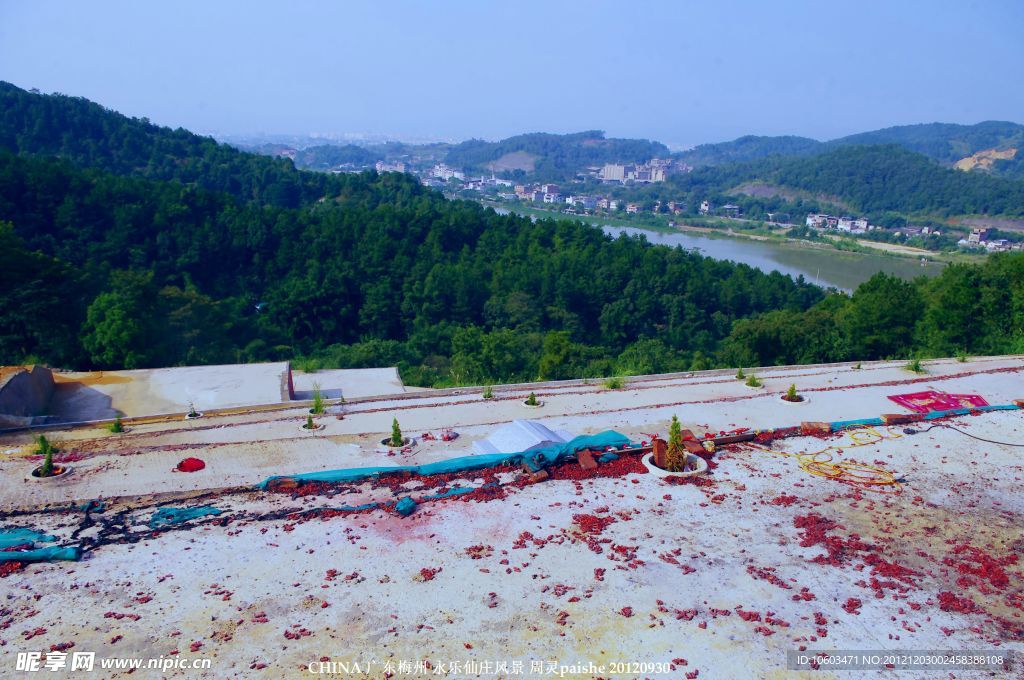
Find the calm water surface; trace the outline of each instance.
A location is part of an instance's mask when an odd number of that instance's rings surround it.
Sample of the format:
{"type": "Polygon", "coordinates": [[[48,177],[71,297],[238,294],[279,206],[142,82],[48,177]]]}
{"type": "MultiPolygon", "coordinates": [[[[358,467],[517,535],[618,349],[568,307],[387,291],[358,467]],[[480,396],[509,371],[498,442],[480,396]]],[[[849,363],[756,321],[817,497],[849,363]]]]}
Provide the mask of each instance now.
{"type": "Polygon", "coordinates": [[[850,291],[879,271],[909,279],[922,275],[934,276],[941,272],[945,264],[937,263],[920,264],[917,259],[840,251],[832,249],[802,247],[798,244],[761,241],[691,232],[658,232],[634,228],[604,225],[603,230],[614,237],[620,234],[642,235],[651,243],[697,249],[705,256],[747,264],[767,272],[775,270],[795,277],[801,275],[810,282],[850,291]]]}
{"type": "MultiPolygon", "coordinates": [[[[805,247],[800,244],[772,241],[763,241],[697,232],[664,232],[596,223],[591,223],[612,236],[623,234],[644,236],[650,243],[698,250],[703,256],[746,264],[766,272],[776,271],[796,277],[801,275],[808,281],[826,287],[833,287],[849,292],[880,271],[908,279],[923,275],[936,277],[942,270],[945,264],[929,262],[923,265],[916,259],[878,254],[853,253],[827,248],[805,247]]],[[[494,208],[500,214],[509,214],[505,208],[494,208]]]]}

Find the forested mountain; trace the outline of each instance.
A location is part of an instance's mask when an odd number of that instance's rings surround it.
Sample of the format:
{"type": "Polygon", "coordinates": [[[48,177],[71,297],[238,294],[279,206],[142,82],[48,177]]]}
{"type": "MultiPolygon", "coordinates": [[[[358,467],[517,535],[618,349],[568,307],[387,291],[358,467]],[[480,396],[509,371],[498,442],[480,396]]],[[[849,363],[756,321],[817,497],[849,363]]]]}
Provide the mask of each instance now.
{"type": "Polygon", "coordinates": [[[961,159],[982,150],[997,148],[1015,147],[1024,144],[1024,126],[1012,122],[986,121],[973,125],[964,125],[937,123],[897,126],[848,136],[827,142],[829,146],[896,144],[904,148],[927,156],[945,164],[952,164],[961,159]]]}
{"type": "MultiPolygon", "coordinates": [[[[983,266],[951,267],[936,280],[908,283],[880,275],[849,296],[827,293],[805,282],[625,237],[615,240],[582,223],[501,216],[474,203],[446,200],[406,175],[371,173],[332,177],[295,170],[288,164],[234,151],[206,139],[125,118],[83,100],[16,93],[3,100],[0,163],[0,364],[36,360],[68,367],[138,367],[311,357],[333,367],[397,365],[411,384],[444,385],[708,368],[717,365],[880,358],[918,353],[1024,351],[1024,256],[993,257],[983,266]],[[267,199],[269,189],[286,180],[296,187],[295,204],[267,199]]],[[[760,162],[760,171],[787,172],[775,159],[760,162]]],[[[725,182],[725,168],[708,168],[725,182]]]]}
{"type": "Polygon", "coordinates": [[[756,160],[773,156],[803,156],[821,152],[826,149],[823,143],[813,139],[795,136],[754,136],[750,135],[727,142],[700,145],[692,149],[676,154],[677,158],[695,167],[712,166],[756,160]]]}
{"type": "Polygon", "coordinates": [[[863,212],[897,211],[905,214],[958,215],[972,214],[1024,216],[1024,182],[947,169],[920,155],[890,144],[890,146],[847,146],[810,158],[789,160],[768,176],[779,184],[840,197],[863,212]]]}
{"type": "Polygon", "coordinates": [[[788,157],[776,156],[754,161],[696,168],[692,172],[672,175],[663,183],[621,190],[621,197],[651,203],[656,200],[685,202],[693,213],[704,199],[716,205],[732,202],[740,204],[746,216],[757,219],[769,212],[786,212],[798,216],[820,211],[866,215],[876,224],[900,226],[910,220],[926,220],[939,223],[951,216],[974,215],[1017,217],[1024,216],[1024,181],[950,169],[922,155],[894,146],[864,146],[850,145],[807,157],[788,157]]]}
{"type": "Polygon", "coordinates": [[[322,145],[311,147],[297,151],[295,158],[295,164],[299,167],[318,170],[326,170],[345,165],[362,166],[371,165],[385,158],[385,154],[365,147],[350,144],[348,145],[322,145]]]}
{"type": "Polygon", "coordinates": [[[571,179],[588,167],[614,162],[625,163],[646,161],[656,157],[668,157],[671,151],[663,144],[646,140],[605,138],[602,131],[589,131],[573,134],[561,135],[538,133],[519,135],[496,142],[488,142],[481,140],[470,140],[453,146],[444,161],[451,166],[481,171],[489,169],[489,165],[507,155],[519,152],[535,156],[532,178],[542,181],[559,181],[571,179]]]}
{"type": "Polygon", "coordinates": [[[750,161],[774,156],[803,157],[819,154],[847,146],[861,146],[896,145],[904,149],[921,154],[948,166],[975,153],[991,149],[1021,149],[1013,159],[998,160],[990,167],[993,174],[1019,178],[1024,177],[1024,126],[1012,122],[986,121],[973,125],[936,123],[898,126],[851,135],[825,142],[803,137],[785,136],[744,136],[732,141],[700,145],[675,156],[695,167],[750,161]]]}
{"type": "Polygon", "coordinates": [[[35,94],[0,80],[0,146],[18,154],[56,156],[84,167],[92,167],[118,174],[131,174],[162,180],[171,180],[229,193],[241,200],[288,207],[309,203],[336,189],[333,178],[326,174],[297,172],[291,161],[246,153],[182,129],[173,130],[151,124],[147,120],[126,117],[80,97],[35,94]]]}

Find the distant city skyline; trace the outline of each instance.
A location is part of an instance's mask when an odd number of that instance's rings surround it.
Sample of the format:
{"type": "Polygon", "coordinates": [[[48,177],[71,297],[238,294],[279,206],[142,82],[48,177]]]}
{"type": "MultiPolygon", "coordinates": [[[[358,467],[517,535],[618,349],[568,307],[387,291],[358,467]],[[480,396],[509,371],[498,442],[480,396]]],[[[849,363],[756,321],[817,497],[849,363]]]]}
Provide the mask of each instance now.
{"type": "Polygon", "coordinates": [[[895,125],[935,122],[971,124],[987,120],[1024,121],[1024,92],[1016,85],[1024,68],[1024,3],[1006,0],[973,3],[938,0],[809,2],[804,0],[699,3],[682,1],[473,3],[469,2],[300,2],[287,5],[258,1],[155,3],[0,0],[0,77],[21,87],[85,97],[124,114],[218,136],[361,134],[403,140],[499,139],[528,132],[568,133],[600,128],[609,136],[653,139],[678,148],[754,135],[798,135],[823,140],[895,125]]]}

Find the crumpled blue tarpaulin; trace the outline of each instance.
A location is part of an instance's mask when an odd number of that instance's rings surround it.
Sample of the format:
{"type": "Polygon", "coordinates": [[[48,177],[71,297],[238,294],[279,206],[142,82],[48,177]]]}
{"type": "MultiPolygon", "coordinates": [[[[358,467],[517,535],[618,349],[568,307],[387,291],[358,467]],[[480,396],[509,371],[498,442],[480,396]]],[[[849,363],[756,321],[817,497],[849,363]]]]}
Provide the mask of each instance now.
{"type": "Polygon", "coordinates": [[[53,542],[57,540],[54,536],[45,534],[28,528],[12,528],[8,529],[0,529],[0,550],[6,549],[18,546],[33,544],[36,542],[53,542]]]}
{"type": "Polygon", "coordinates": [[[171,525],[178,524],[200,517],[221,515],[222,511],[212,506],[207,505],[188,508],[177,508],[165,507],[161,508],[153,515],[148,524],[151,528],[156,529],[171,525]]]}
{"type": "Polygon", "coordinates": [[[16,561],[21,562],[38,562],[58,560],[68,560],[75,561],[81,558],[81,549],[76,546],[57,546],[35,547],[36,542],[53,542],[57,540],[54,536],[45,534],[31,529],[14,527],[16,528],[0,529],[0,562],[16,561]],[[8,550],[19,546],[28,546],[27,550],[8,550]]]}
{"type": "Polygon", "coordinates": [[[496,467],[502,465],[527,465],[532,471],[537,471],[549,465],[574,457],[578,450],[588,449],[599,451],[608,447],[619,448],[629,445],[630,441],[625,435],[611,430],[592,435],[581,435],[567,442],[540,449],[525,452],[505,453],[466,456],[415,466],[400,466],[352,468],[270,477],[258,484],[256,488],[265,489],[272,481],[288,479],[300,482],[322,482],[329,483],[356,482],[386,474],[404,472],[425,476],[438,474],[457,473],[496,467]]]}

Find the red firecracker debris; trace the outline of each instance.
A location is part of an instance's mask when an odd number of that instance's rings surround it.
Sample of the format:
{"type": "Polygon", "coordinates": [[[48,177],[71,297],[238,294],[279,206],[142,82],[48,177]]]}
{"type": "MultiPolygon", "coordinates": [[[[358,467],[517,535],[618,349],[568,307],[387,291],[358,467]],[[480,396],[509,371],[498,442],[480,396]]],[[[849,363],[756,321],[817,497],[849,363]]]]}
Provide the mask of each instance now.
{"type": "Polygon", "coordinates": [[[860,599],[851,597],[841,606],[846,611],[851,614],[859,614],[859,610],[862,605],[862,601],[860,599]]]}
{"type": "Polygon", "coordinates": [[[423,581],[428,581],[433,580],[437,573],[441,572],[443,568],[435,568],[423,567],[419,572],[420,579],[423,581]]]}
{"type": "Polygon", "coordinates": [[[948,612],[952,611],[967,614],[983,611],[969,597],[958,597],[951,592],[943,591],[938,594],[939,605],[941,610],[948,612]]]}

